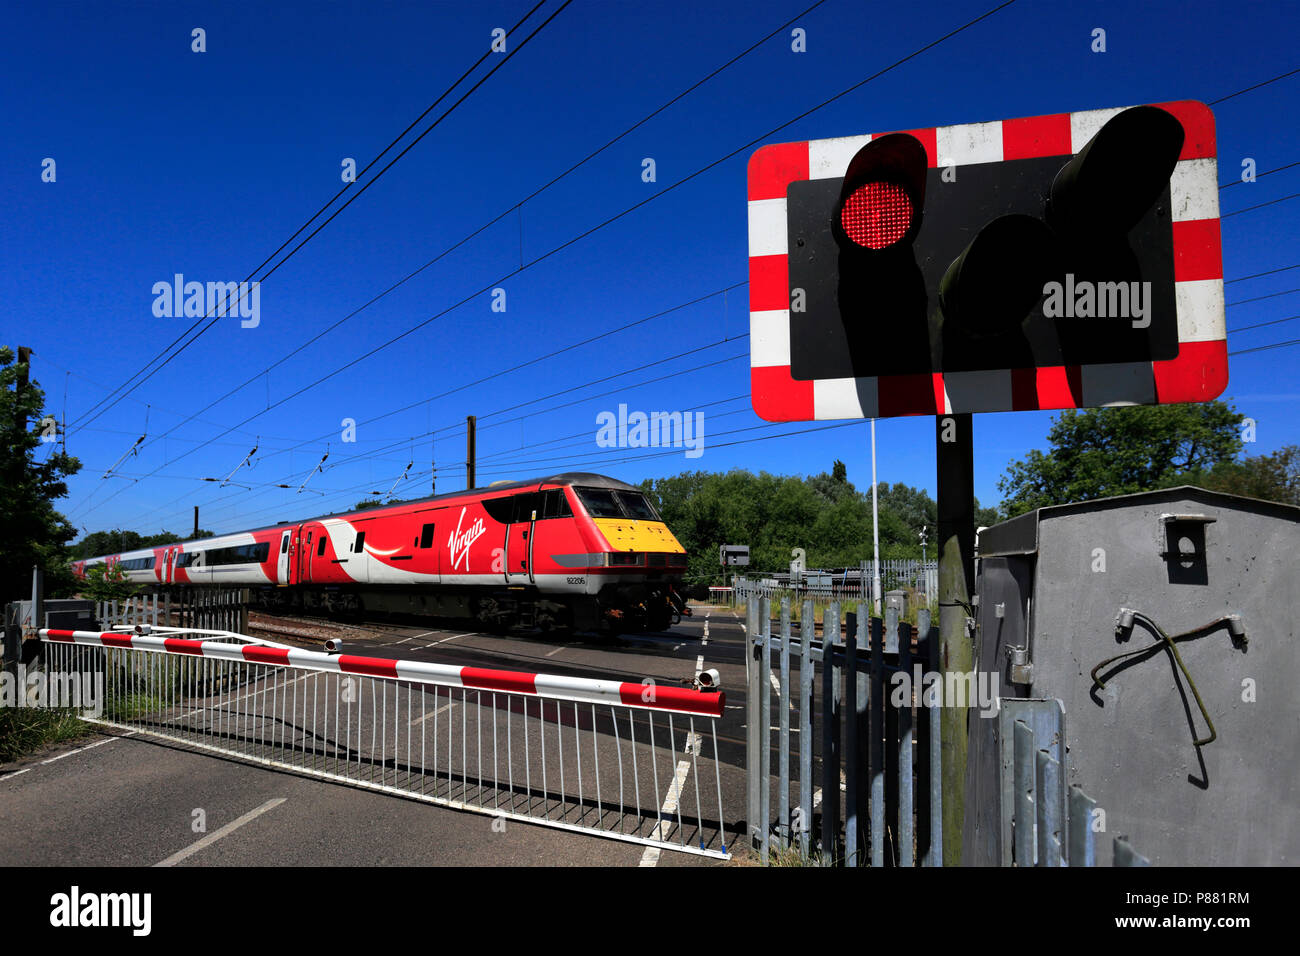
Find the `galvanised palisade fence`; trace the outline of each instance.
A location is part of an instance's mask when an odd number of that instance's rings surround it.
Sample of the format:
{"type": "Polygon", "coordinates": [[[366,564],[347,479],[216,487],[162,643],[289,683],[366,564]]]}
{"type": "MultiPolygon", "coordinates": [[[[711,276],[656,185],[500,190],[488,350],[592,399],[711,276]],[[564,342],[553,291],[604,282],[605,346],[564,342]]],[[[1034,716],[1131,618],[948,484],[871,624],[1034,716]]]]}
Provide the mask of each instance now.
{"type": "Polygon", "coordinates": [[[148,624],[152,626],[176,626],[243,633],[248,630],[249,588],[190,588],[181,587],[136,595],[122,599],[96,602],[96,618],[104,628],[124,624],[148,624]]]}
{"type": "MultiPolygon", "coordinates": [[[[769,597],[752,596],[747,607],[747,835],[763,861],[796,859],[826,865],[943,866],[940,707],[956,702],[943,681],[938,694],[922,693],[929,675],[938,675],[938,634],[928,609],[920,609],[916,628],[900,621],[897,609],[887,608],[885,619],[869,618],[865,602],[842,618],[839,602],[830,603],[818,625],[812,600],[805,600],[798,623],[792,620],[790,599],[782,598],[775,630],[769,597]]],[[[1065,787],[1064,716],[1059,700],[996,699],[977,703],[991,706],[1001,724],[1002,864],[1010,866],[1095,866],[1096,805],[1078,786],[1065,787]]],[[[1147,865],[1122,836],[1115,839],[1115,865],[1147,865]]]]}
{"type": "Polygon", "coordinates": [[[865,602],[841,621],[840,604],[833,602],[817,627],[812,599],[805,600],[797,626],[791,619],[791,600],[781,600],[779,631],[773,634],[770,598],[756,597],[748,605],[749,664],[748,815],[750,835],[765,863],[775,849],[826,864],[861,865],[942,865],[942,837],[937,708],[925,708],[907,692],[905,702],[885,688],[892,673],[912,674],[914,663],[932,671],[938,642],[927,610],[922,609],[917,629],[899,621],[896,609],[889,609],[885,620],[869,618],[865,602]],[[770,736],[777,733],[775,773],[770,736]],[[772,698],[776,698],[777,726],[772,728],[772,698]]]}
{"type": "Polygon", "coordinates": [[[105,633],[41,629],[46,671],[53,682],[90,678],[102,682],[101,712],[91,722],[166,739],[253,763],[494,816],[714,857],[727,858],[715,722],[724,710],[724,695],[684,688],[321,653],[229,633],[138,625],[105,633]]]}
{"type": "MultiPolygon", "coordinates": [[[[807,597],[820,603],[833,600],[847,606],[863,601],[871,602],[872,574],[869,561],[864,568],[835,572],[805,572],[798,576],[785,573],[737,575],[732,582],[734,606],[744,606],[751,595],[766,596],[778,602],[782,596],[790,596],[795,602],[807,597]]],[[[937,599],[937,563],[903,559],[881,561],[881,593],[896,589],[913,589],[918,602],[933,608],[937,599]]]]}

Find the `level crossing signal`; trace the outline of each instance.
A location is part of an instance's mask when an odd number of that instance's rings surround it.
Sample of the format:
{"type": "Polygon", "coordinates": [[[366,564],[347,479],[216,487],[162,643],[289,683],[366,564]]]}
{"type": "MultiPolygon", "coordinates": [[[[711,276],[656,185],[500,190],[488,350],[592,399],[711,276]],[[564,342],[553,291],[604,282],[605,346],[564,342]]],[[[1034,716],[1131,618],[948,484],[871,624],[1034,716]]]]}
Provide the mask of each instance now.
{"type": "Polygon", "coordinates": [[[1210,109],[1197,101],[1181,102],[765,146],[751,157],[748,176],[751,297],[751,382],[754,408],[771,421],[1209,401],[1226,388],[1227,372],[1214,124],[1210,109]]]}

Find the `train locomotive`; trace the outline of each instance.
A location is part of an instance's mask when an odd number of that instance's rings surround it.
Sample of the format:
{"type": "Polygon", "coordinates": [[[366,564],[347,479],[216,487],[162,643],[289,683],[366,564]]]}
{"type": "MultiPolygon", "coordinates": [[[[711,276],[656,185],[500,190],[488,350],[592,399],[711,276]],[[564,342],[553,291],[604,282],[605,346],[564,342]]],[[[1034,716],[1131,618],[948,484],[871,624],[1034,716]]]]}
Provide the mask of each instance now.
{"type": "Polygon", "coordinates": [[[474,620],[480,628],[500,631],[519,627],[549,630],[664,630],[689,611],[681,589],[687,554],[640,489],[608,477],[586,473],[565,473],[272,526],[74,562],[72,571],[81,578],[93,564],[119,565],[128,581],[160,587],[250,587],[255,604],[266,608],[351,613],[417,614],[474,620]]]}

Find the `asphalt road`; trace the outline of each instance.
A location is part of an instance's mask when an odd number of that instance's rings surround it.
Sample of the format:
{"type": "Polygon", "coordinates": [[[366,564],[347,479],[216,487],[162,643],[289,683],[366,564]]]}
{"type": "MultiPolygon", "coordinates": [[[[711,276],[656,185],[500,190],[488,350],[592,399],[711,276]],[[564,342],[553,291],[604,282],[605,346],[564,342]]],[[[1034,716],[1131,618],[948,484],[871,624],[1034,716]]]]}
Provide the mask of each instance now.
{"type": "MultiPolygon", "coordinates": [[[[439,806],[257,766],[142,736],[104,736],[0,769],[0,864],[11,865],[507,865],[717,865],[716,860],[439,806]]],[[[730,845],[744,813],[744,635],[738,615],[724,608],[700,608],[668,633],[601,639],[490,635],[471,631],[413,625],[349,628],[345,653],[628,681],[654,680],[658,685],[688,683],[700,668],[717,668],[727,699],[726,711],[711,734],[698,725],[710,755],[716,734],[723,829],[730,845]]],[[[672,761],[664,757],[661,778],[644,773],[638,784],[643,804],[671,807],[670,789],[686,800],[696,785],[690,760],[682,760],[687,733],[679,721],[674,742],[679,779],[673,780],[672,761]]],[[[516,744],[530,732],[526,714],[476,696],[446,701],[464,711],[489,709],[495,727],[513,723],[516,744]]],[[[564,732],[585,729],[611,754],[611,728],[580,713],[564,732]]],[[[588,758],[562,755],[571,776],[588,758]]],[[[409,697],[392,701],[394,715],[416,705],[409,697]]],[[[607,765],[598,768],[609,795],[615,782],[607,765]]],[[[705,799],[703,817],[716,821],[719,812],[705,799]]],[[[656,747],[665,752],[661,725],[656,747]]],[[[594,771],[587,762],[588,788],[594,771]]]]}

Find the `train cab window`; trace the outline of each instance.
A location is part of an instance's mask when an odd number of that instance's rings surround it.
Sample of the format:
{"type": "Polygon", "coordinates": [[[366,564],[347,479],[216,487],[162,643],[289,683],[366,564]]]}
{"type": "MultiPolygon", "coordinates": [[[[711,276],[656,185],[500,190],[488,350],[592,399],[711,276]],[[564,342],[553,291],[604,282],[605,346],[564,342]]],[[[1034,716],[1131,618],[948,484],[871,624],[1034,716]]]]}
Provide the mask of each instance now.
{"type": "Polygon", "coordinates": [[[514,504],[512,519],[512,523],[527,523],[533,521],[533,512],[538,512],[538,517],[541,517],[541,495],[537,493],[525,493],[514,496],[513,500],[514,504]]]}
{"type": "Polygon", "coordinates": [[[636,492],[617,491],[615,494],[623,506],[628,516],[634,519],[658,521],[659,517],[652,506],[643,494],[636,492]]]}
{"type": "Polygon", "coordinates": [[[319,541],[317,553],[318,556],[323,556],[325,553],[328,537],[323,534],[319,541]]]}
{"type": "Polygon", "coordinates": [[[507,524],[511,522],[513,513],[513,498],[508,496],[495,498],[481,500],[482,506],[492,520],[501,524],[507,524]]]}
{"type": "Polygon", "coordinates": [[[421,534],[419,547],[423,549],[427,549],[433,546],[434,540],[434,531],[435,527],[434,523],[423,524],[421,534]]]}
{"type": "Polygon", "coordinates": [[[572,512],[563,488],[558,488],[545,490],[543,507],[538,517],[547,519],[572,517],[572,512]]]}
{"type": "Polygon", "coordinates": [[[590,517],[595,518],[616,518],[625,516],[623,511],[611,490],[599,488],[574,488],[590,517]]]}
{"type": "Polygon", "coordinates": [[[354,547],[354,553],[360,553],[363,551],[366,532],[364,531],[358,533],[354,547]]]}
{"type": "Polygon", "coordinates": [[[286,534],[282,538],[282,542],[280,552],[282,554],[287,552],[289,544],[289,538],[286,534]]]}

